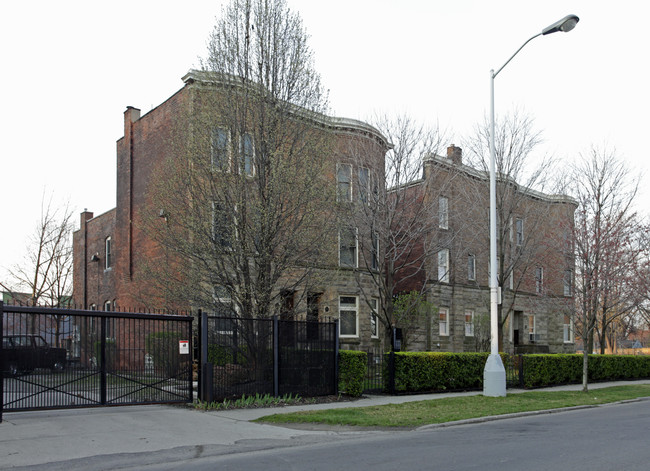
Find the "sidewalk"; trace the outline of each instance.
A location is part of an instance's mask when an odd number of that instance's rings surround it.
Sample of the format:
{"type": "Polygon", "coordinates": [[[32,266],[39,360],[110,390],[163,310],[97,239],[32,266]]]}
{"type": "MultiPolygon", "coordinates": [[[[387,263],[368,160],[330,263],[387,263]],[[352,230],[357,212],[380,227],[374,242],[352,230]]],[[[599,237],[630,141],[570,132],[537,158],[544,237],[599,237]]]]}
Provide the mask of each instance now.
{"type": "MultiPolygon", "coordinates": [[[[5,413],[0,428],[0,470],[23,466],[34,466],[80,459],[86,460],[77,463],[78,468],[70,464],[48,465],[47,469],[103,469],[101,455],[120,455],[127,464],[128,454],[168,450],[172,453],[191,453],[198,455],[213,447],[212,452],[227,452],[228,447],[245,445],[254,442],[257,447],[278,445],[278,441],[292,441],[297,444],[336,439],[367,432],[347,431],[299,430],[249,422],[265,415],[306,410],[358,407],[482,394],[480,390],[472,392],[397,396],[370,396],[354,401],[273,408],[242,409],[204,412],[185,407],[161,405],[5,413]]],[[[627,384],[650,384],[650,381],[603,383],[590,385],[590,389],[627,384]]],[[[568,385],[547,390],[580,390],[582,385],[568,385]]],[[[508,395],[524,391],[508,390],[508,395]]]]}

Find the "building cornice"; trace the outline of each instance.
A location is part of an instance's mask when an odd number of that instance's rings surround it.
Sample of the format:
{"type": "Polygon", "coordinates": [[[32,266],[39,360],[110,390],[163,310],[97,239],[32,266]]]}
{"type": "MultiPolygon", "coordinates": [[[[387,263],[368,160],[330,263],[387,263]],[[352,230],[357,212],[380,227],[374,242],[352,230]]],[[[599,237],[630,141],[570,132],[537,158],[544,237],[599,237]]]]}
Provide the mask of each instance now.
{"type": "MultiPolygon", "coordinates": [[[[560,194],[548,194],[519,184],[512,178],[502,174],[497,174],[497,181],[501,183],[506,183],[517,187],[518,191],[522,193],[523,195],[549,203],[558,204],[570,204],[578,207],[578,201],[568,195],[560,194]]],[[[459,171],[470,177],[472,177],[489,183],[489,172],[479,170],[473,167],[463,164],[456,164],[450,159],[437,155],[428,155],[423,158],[423,165],[437,165],[442,166],[451,171],[459,171]]]]}
{"type": "MultiPolygon", "coordinates": [[[[290,103],[287,103],[290,113],[299,118],[310,120],[319,125],[338,133],[345,133],[366,135],[373,138],[381,144],[384,148],[389,149],[393,147],[378,129],[362,121],[354,119],[339,117],[332,117],[316,111],[306,109],[290,103]]],[[[210,86],[225,85],[239,87],[243,86],[241,78],[229,75],[206,71],[192,69],[181,78],[186,85],[199,84],[205,86],[210,86]]],[[[255,88],[256,84],[250,83],[251,87],[255,88]]]]}

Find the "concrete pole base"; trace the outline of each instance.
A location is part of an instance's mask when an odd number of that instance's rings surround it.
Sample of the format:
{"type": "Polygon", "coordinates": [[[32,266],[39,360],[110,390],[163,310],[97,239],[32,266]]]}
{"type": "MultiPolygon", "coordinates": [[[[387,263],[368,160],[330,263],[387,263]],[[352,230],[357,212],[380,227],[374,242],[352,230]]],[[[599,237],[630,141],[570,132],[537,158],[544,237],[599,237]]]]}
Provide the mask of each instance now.
{"type": "Polygon", "coordinates": [[[506,397],[506,380],[505,369],[499,354],[490,354],[486,363],[484,371],[484,382],[483,395],[491,397],[506,397]]]}

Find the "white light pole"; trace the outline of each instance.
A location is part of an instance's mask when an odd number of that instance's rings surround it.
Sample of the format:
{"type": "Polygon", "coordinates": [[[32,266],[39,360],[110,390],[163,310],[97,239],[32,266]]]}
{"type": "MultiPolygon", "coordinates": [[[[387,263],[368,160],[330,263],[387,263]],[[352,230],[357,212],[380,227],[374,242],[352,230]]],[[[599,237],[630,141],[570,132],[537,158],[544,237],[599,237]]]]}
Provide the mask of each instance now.
{"type": "Polygon", "coordinates": [[[506,395],[505,369],[498,351],[498,317],[499,289],[497,277],[497,247],[496,206],[496,160],[494,139],[495,133],[494,88],[494,79],[500,72],[519,52],[527,44],[536,37],[553,33],[560,31],[569,32],[575,27],[580,19],[575,15],[569,15],[547,27],[539,33],[529,38],[496,72],[490,69],[490,213],[490,281],[490,308],[491,330],[491,351],[485,366],[484,375],[484,388],[482,393],[486,396],[497,397],[506,395]]]}

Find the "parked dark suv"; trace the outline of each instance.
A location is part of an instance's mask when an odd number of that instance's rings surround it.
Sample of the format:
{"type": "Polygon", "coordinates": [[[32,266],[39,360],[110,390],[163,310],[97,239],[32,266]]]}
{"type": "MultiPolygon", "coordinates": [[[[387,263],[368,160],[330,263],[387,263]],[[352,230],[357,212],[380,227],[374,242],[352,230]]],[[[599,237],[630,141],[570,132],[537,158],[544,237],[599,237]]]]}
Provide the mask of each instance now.
{"type": "Polygon", "coordinates": [[[38,335],[4,335],[2,343],[2,367],[5,372],[13,376],[16,376],[22,373],[29,373],[37,368],[49,368],[55,371],[61,371],[65,368],[66,362],[66,349],[61,348],[50,347],[43,337],[38,335]]]}

